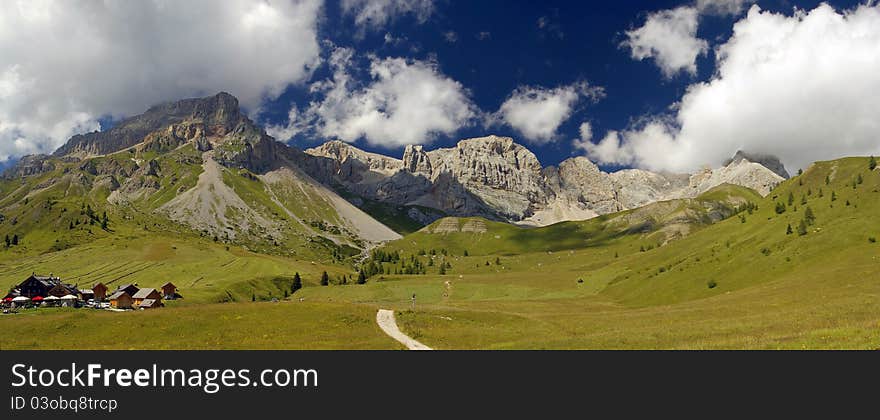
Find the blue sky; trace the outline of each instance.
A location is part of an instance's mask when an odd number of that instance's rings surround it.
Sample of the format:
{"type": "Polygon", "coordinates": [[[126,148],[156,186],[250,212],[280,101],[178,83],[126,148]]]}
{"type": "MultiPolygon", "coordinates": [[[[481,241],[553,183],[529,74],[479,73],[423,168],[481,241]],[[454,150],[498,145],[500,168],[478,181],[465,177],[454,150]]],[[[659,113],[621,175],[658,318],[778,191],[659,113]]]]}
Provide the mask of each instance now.
{"type": "MultiPolygon", "coordinates": [[[[351,47],[360,54],[374,54],[381,57],[405,57],[420,60],[435,59],[443,74],[463,84],[478,108],[490,111],[496,110],[514,89],[523,85],[551,88],[581,81],[605,88],[605,96],[597,102],[581,101],[559,128],[557,140],[544,144],[534,144],[512,127],[502,124],[465,126],[453,134],[439,133],[429,147],[447,147],[464,138],[493,134],[510,136],[529,147],[545,165],[554,165],[567,158],[584,152],[572,147],[572,139],[579,137],[578,128],[583,121],[591,122],[595,135],[625,127],[635,118],[662,113],[680,98],[690,84],[709,79],[715,70],[713,52],[698,57],[696,75],[680,74],[668,80],[650,60],[635,61],[621,44],[626,38],[625,31],[643,25],[648,13],[690,4],[682,1],[625,1],[603,2],[559,1],[484,1],[473,2],[436,1],[434,13],[423,23],[414,15],[402,15],[383,27],[365,32],[356,28],[353,16],[342,14],[337,3],[327,3],[327,23],[319,34],[339,46],[351,47]],[[451,43],[443,34],[455,32],[457,40],[451,43]],[[391,44],[385,41],[388,34],[402,41],[391,44]],[[479,33],[489,33],[488,37],[480,40],[479,33]],[[542,29],[539,20],[546,22],[542,29]]],[[[266,106],[260,116],[262,122],[280,124],[285,123],[290,104],[305,104],[312,98],[305,87],[294,87],[266,106]]],[[[735,15],[702,17],[696,36],[709,41],[710,47],[730,38],[733,24],[744,12],[735,15]]],[[[794,7],[810,10],[820,3],[816,1],[759,1],[761,9],[791,14],[794,7]]],[[[395,156],[402,155],[403,147],[370,144],[361,139],[354,142],[358,147],[395,156]]],[[[304,148],[323,142],[325,138],[304,133],[293,138],[291,144],[304,148]]],[[[324,66],[313,75],[316,80],[328,76],[329,70],[324,66]]],[[[832,5],[845,8],[857,3],[833,1],[832,5]]],[[[622,165],[603,165],[613,169],[622,165]]]]}
{"type": "Polygon", "coordinates": [[[54,2],[18,2],[0,9],[0,133],[0,162],[27,154],[52,152],[74,134],[104,129],[123,118],[140,113],[153,104],[226,91],[238,97],[245,110],[273,136],[303,149],[336,138],[372,151],[399,157],[406,143],[446,148],[461,139],[492,134],[510,136],[533,150],[545,166],[575,155],[584,155],[607,170],[628,167],[683,172],[720,164],[738,150],[776,154],[792,172],[816,160],[880,153],[880,96],[869,93],[880,91],[880,5],[875,1],[696,0],[587,2],[583,1],[319,0],[226,0],[220,6],[211,0],[189,0],[168,8],[163,0],[123,1],[70,0],[54,2]]]}

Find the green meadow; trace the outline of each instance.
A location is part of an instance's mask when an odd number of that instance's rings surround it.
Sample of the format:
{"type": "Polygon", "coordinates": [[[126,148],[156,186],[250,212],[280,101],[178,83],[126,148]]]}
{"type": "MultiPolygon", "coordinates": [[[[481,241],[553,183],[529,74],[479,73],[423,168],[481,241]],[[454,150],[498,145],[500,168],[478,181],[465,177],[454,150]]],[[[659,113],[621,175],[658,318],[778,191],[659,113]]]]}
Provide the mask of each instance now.
{"type": "Polygon", "coordinates": [[[0,251],[0,285],[8,288],[32,271],[107,282],[157,286],[171,279],[186,297],[159,310],[119,314],[86,310],[41,309],[0,317],[4,348],[401,348],[375,326],[375,309],[395,308],[400,329],[430,347],[449,349],[880,349],[880,174],[880,170],[869,170],[868,157],[815,163],[802,174],[784,182],[764,198],[739,187],[723,186],[695,199],[661,203],[585,221],[529,229],[479,219],[445,219],[379,248],[359,267],[260,254],[189,236],[139,236],[127,239],[114,234],[60,251],[16,255],[0,251]],[[293,272],[301,273],[305,287],[285,299],[283,295],[293,272]],[[358,270],[374,265],[366,284],[354,284],[358,270]],[[64,342],[59,331],[75,325],[78,336],[64,342]],[[139,338],[120,338],[131,329],[150,330],[139,338]],[[330,286],[318,284],[323,271],[329,272],[330,286]],[[485,226],[475,231],[460,228],[469,223],[485,226]],[[375,252],[396,256],[383,262],[375,252]],[[440,223],[459,229],[436,231],[440,223]],[[249,302],[277,298],[280,302],[249,302]]]}

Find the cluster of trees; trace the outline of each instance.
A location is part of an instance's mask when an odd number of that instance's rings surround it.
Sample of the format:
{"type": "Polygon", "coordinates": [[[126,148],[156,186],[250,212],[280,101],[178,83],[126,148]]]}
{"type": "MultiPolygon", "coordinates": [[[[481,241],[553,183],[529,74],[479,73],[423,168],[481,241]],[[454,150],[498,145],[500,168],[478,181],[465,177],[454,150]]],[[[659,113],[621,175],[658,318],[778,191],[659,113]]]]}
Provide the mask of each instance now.
{"type": "MultiPolygon", "coordinates": [[[[450,254],[446,248],[442,248],[438,251],[432,248],[428,252],[424,249],[420,249],[417,254],[417,255],[421,256],[425,256],[429,255],[433,256],[440,255],[447,256],[450,254]]],[[[468,256],[468,252],[466,249],[463,253],[463,256],[468,256]]]]}
{"type": "MultiPolygon", "coordinates": [[[[447,250],[444,248],[440,250],[432,249],[429,251],[422,249],[415,254],[405,257],[398,251],[375,250],[371,253],[370,258],[363,263],[360,268],[358,278],[368,279],[374,276],[383,274],[388,275],[394,274],[415,275],[424,275],[428,273],[429,267],[437,267],[438,274],[443,275],[452,268],[452,264],[444,257],[449,255],[447,250]],[[439,255],[445,256],[440,259],[439,263],[435,263],[435,258],[439,255]],[[428,258],[423,259],[423,256],[428,258]]],[[[463,254],[467,257],[467,251],[463,254]]]]}
{"type": "Polygon", "coordinates": [[[6,248],[19,245],[19,241],[20,241],[19,237],[16,233],[11,237],[7,234],[5,237],[5,244],[6,248]]]}
{"type": "MultiPolygon", "coordinates": [[[[81,207],[80,214],[86,216],[89,220],[89,224],[92,225],[99,224],[103,230],[108,230],[109,219],[105,210],[99,218],[96,212],[92,209],[90,205],[83,203],[81,207]]],[[[73,225],[71,222],[71,230],[73,225]]],[[[79,222],[77,219],[77,225],[79,222]]]]}
{"type": "MultiPolygon", "coordinates": [[[[805,236],[808,232],[808,226],[815,224],[815,216],[811,208],[807,206],[803,217],[797,226],[797,232],[799,236],[805,236]]],[[[794,234],[791,224],[789,223],[786,230],[786,235],[794,234]]]]}

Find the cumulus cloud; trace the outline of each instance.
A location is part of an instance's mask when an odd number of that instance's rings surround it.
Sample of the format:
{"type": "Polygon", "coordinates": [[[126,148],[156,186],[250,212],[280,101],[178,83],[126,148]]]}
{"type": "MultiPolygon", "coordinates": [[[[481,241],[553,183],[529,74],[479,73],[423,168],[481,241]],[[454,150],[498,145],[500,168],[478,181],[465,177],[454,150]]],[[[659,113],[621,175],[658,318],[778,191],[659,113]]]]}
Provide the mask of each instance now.
{"type": "Polygon", "coordinates": [[[356,25],[362,30],[376,30],[382,28],[399,16],[406,15],[411,15],[424,24],[434,11],[434,0],[342,0],[341,5],[344,14],[353,16],[356,25]]]}
{"type": "Polygon", "coordinates": [[[262,98],[279,95],[289,84],[306,81],[320,60],[315,28],[322,3],[318,0],[274,1],[231,0],[219,7],[212,1],[198,0],[175,3],[173,7],[161,0],[135,2],[115,1],[10,2],[0,9],[0,160],[10,155],[52,151],[73,134],[98,129],[97,119],[106,115],[120,117],[142,112],[150,105],[173,98],[210,94],[224,89],[237,96],[245,106],[257,106],[262,98]]]}
{"type": "Polygon", "coordinates": [[[580,125],[579,130],[580,137],[572,141],[572,145],[575,150],[580,150],[588,152],[593,145],[591,142],[593,135],[592,125],[588,122],[585,122],[580,125]]]}
{"type": "Polygon", "coordinates": [[[690,171],[704,164],[719,164],[739,149],[754,152],[776,154],[788,168],[803,168],[813,161],[852,155],[880,154],[880,94],[880,57],[880,6],[874,4],[840,12],[825,3],[810,11],[798,10],[791,15],[771,13],[753,6],[745,17],[735,24],[732,37],[717,49],[718,61],[715,76],[709,81],[691,85],[671,115],[650,117],[619,133],[611,132],[587,153],[601,162],[631,165],[657,170],[690,171]]]}
{"type": "Polygon", "coordinates": [[[557,130],[571,115],[577,103],[585,98],[595,101],[603,97],[604,93],[602,88],[589,86],[586,82],[581,82],[550,89],[541,87],[525,86],[517,88],[502,104],[497,113],[492,116],[493,120],[510,126],[518,131],[526,141],[537,144],[542,144],[558,140],[557,130]]]}
{"type": "Polygon", "coordinates": [[[696,34],[699,22],[699,11],[693,7],[679,7],[671,10],[663,10],[649,14],[644,25],[626,32],[627,39],[622,42],[621,46],[629,49],[632,58],[637,60],[652,59],[661,70],[665,77],[670,78],[681,72],[696,74],[697,68],[696,61],[699,56],[708,53],[708,43],[704,40],[697,38],[696,34]]]}
{"type": "Polygon", "coordinates": [[[702,14],[708,14],[721,16],[732,15],[739,15],[744,10],[745,6],[756,2],[756,0],[697,0],[695,6],[698,11],[702,14]]]}
{"type": "Polygon", "coordinates": [[[458,82],[442,74],[435,62],[390,58],[370,57],[369,82],[360,85],[353,76],[354,52],[346,48],[336,48],[329,61],[333,71],[332,79],[316,82],[311,90],[323,99],[313,102],[301,114],[292,109],[291,119],[286,127],[272,127],[275,134],[309,131],[312,135],[352,142],[362,138],[374,145],[393,147],[404,145],[430,143],[439,134],[451,135],[464,126],[469,125],[479,112],[470,100],[467,90],[458,82]]]}

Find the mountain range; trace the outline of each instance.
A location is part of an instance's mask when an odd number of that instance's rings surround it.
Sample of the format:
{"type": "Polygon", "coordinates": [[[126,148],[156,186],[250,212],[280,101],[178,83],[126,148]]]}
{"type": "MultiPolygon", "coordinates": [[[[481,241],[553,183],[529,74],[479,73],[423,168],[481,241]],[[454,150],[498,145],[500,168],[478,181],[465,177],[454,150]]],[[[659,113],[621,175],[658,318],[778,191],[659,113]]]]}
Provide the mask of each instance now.
{"type": "Polygon", "coordinates": [[[454,147],[429,150],[417,145],[407,146],[401,159],[368,152],[337,140],[303,151],[277,141],[243,114],[235,97],[224,92],[210,97],[181,100],[151,107],[143,114],[125,119],[106,131],[76,135],[51,155],[28,155],[5,171],[0,210],[6,219],[27,220],[37,202],[74,197],[128,219],[138,219],[145,225],[182,227],[219,241],[246,243],[258,249],[283,246],[295,253],[332,249],[334,254],[347,253],[399,237],[445,216],[474,216],[531,226],[543,226],[570,220],[584,220],[665,200],[692,198],[722,184],[732,184],[750,188],[763,196],[789,175],[777,158],[740,152],[722,167],[689,174],[657,173],[634,168],[607,173],[583,156],[570,158],[555,166],[544,167],[533,153],[509,137],[490,136],[459,141],[454,147]]]}

